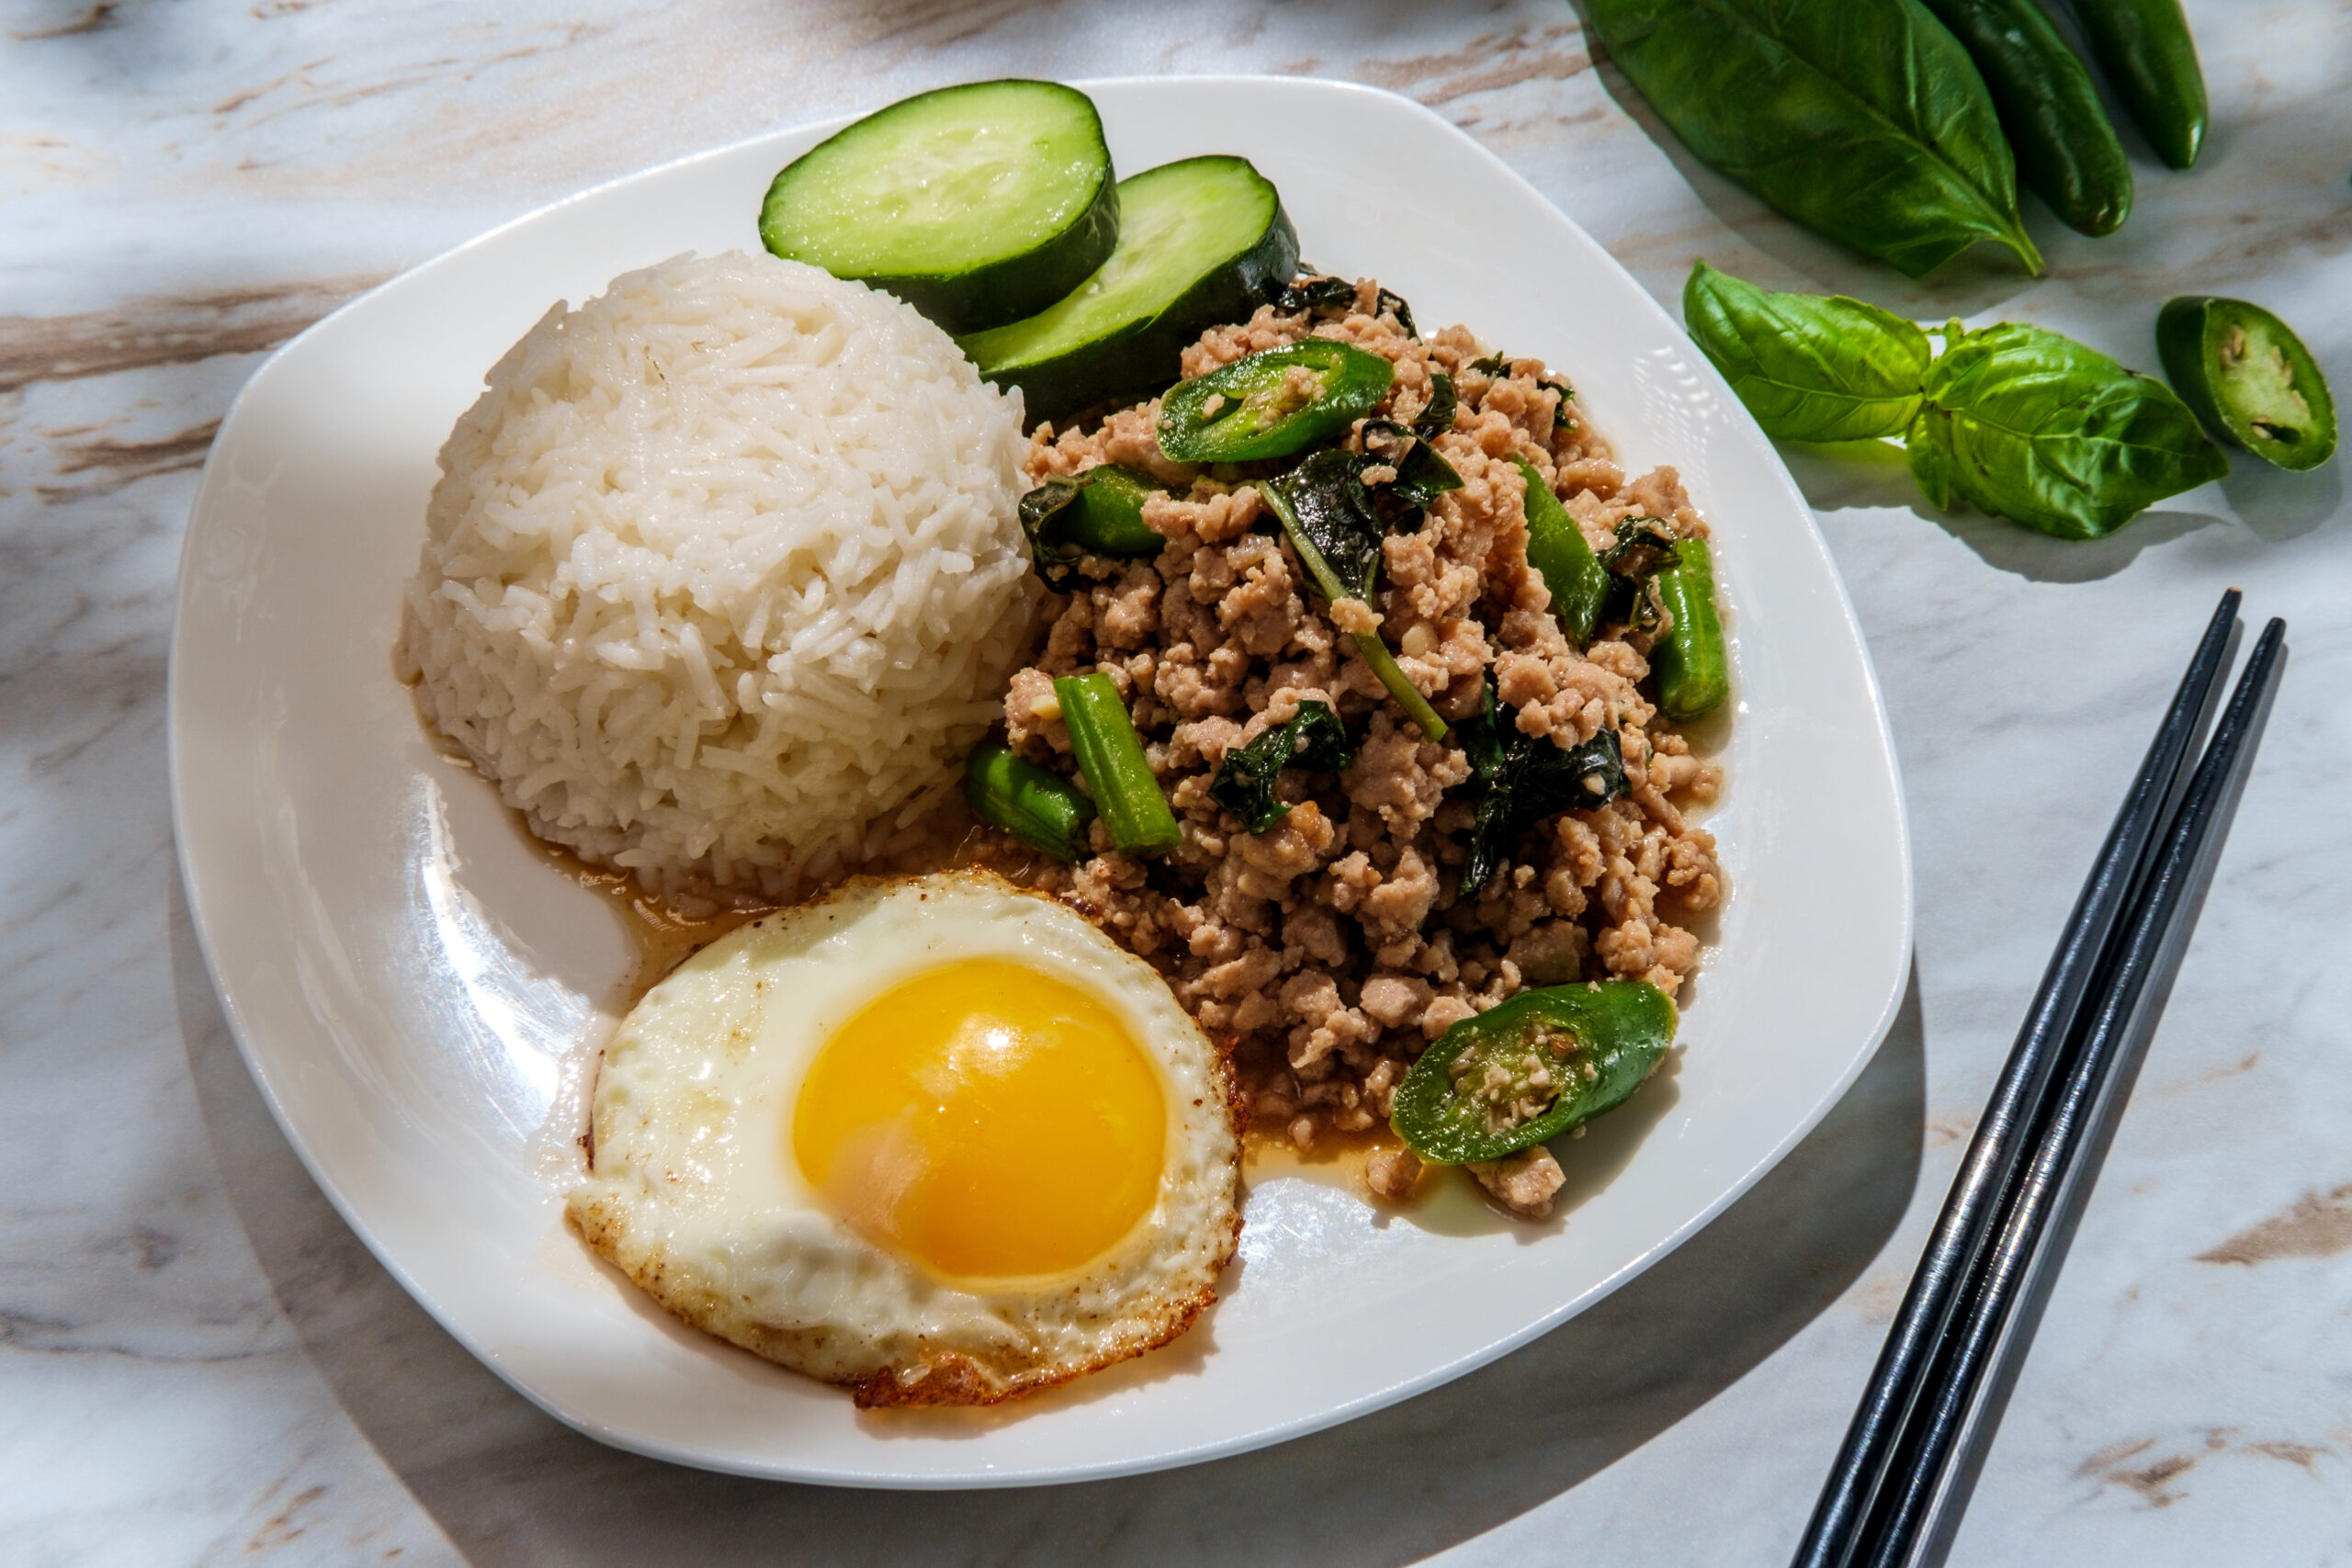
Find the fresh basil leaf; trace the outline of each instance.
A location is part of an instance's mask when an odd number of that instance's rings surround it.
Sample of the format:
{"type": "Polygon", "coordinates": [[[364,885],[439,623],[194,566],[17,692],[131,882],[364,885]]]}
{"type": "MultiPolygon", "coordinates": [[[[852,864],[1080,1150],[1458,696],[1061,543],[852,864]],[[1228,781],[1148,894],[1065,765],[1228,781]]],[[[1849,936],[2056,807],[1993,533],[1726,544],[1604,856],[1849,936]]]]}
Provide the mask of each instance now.
{"type": "Polygon", "coordinates": [[[2202,432],[2189,410],[2168,388],[2060,334],[2022,323],[2004,323],[1968,333],[1953,322],[1925,381],[1927,403],[1905,437],[1911,468],[1922,490],[1939,507],[1957,496],[1984,510],[2060,538],[2100,538],[2158,501],[2228,474],[2228,457],[2202,432]]]}
{"type": "Polygon", "coordinates": [[[1799,221],[1914,276],[1922,275],[1981,240],[2003,244],[2037,276],[2042,263],[2018,216],[2014,161],[1984,83],[1962,44],[1916,0],[1844,0],[1836,4],[1790,4],[1785,0],[1583,0],[1584,16],[1606,51],[1692,153],[1799,221]]]}
{"type": "Polygon", "coordinates": [[[1264,832],[1284,818],[1292,807],[1276,795],[1275,783],[1283,768],[1295,766],[1320,772],[1340,773],[1353,762],[1344,726],[1332,707],[1316,699],[1302,700],[1292,721],[1268,729],[1246,745],[1227,750],[1208,785],[1211,797],[1237,816],[1251,832],[1264,832]]]}
{"type": "Polygon", "coordinates": [[[1267,486],[1284,504],[1276,510],[1318,553],[1333,581],[1316,584],[1328,597],[1351,597],[1370,603],[1383,558],[1384,529],[1360,477],[1360,455],[1341,448],[1329,448],[1315,454],[1267,486]]]}
{"type": "Polygon", "coordinates": [[[1499,772],[1486,780],[1475,818],[1470,848],[1456,897],[1474,900],[1506,862],[1519,836],[1544,818],[1567,809],[1595,810],[1623,795],[1628,788],[1618,735],[1603,727],[1590,740],[1565,750],[1549,738],[1519,732],[1514,716],[1497,721],[1497,728],[1508,731],[1499,772]]]}
{"type": "Polygon", "coordinates": [[[1873,439],[1904,434],[1917,414],[1931,353],[1928,334],[1915,323],[1856,299],[1769,291],[1713,268],[1701,259],[1687,280],[1681,301],[1686,330],[1768,434],[1779,439],[1818,442],[1873,439]]]}

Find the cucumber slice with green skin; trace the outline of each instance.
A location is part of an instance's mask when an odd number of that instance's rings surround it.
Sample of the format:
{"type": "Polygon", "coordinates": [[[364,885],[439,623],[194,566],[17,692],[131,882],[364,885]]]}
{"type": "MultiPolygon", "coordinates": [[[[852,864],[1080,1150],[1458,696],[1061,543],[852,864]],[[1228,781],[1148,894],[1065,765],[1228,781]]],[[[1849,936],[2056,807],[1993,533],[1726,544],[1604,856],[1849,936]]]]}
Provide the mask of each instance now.
{"type": "Polygon", "coordinates": [[[1030,421],[1060,420],[1112,399],[1154,395],[1181,378],[1181,352],[1210,326],[1244,320],[1295,276],[1298,241],[1273,186],[1242,157],[1213,155],[1170,163],[1130,177],[1119,185],[1120,243],[1101,268],[1068,297],[1029,319],[966,337],[960,343],[989,381],[1023,389],[1030,421]]]}
{"type": "Polygon", "coordinates": [[[2315,468],[2334,455],[2337,441],[2336,421],[2329,389],[2315,359],[2290,329],[2273,313],[2248,302],[2213,297],[2180,297],[2168,301],[2159,315],[2156,335],[2160,357],[2173,387],[2210,432],[2278,467],[2296,472],[2315,468]]]}
{"type": "Polygon", "coordinates": [[[1013,322],[1045,309],[1080,285],[1114,253],[1120,228],[1118,192],[1097,108],[1084,94],[1058,84],[1010,78],[944,88],[906,98],[847,127],[779,172],[763,201],[759,230],[768,251],[882,289],[906,300],[953,334],[1013,322]]]}

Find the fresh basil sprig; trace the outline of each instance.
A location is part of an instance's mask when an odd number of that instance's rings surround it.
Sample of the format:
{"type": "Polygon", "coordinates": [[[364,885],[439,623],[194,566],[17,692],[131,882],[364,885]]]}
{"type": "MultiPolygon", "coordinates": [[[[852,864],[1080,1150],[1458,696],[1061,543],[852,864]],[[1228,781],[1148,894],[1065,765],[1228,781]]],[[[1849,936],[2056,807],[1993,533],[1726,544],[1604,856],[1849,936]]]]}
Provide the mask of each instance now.
{"type": "Polygon", "coordinates": [[[2016,322],[1967,331],[1957,320],[1945,325],[1941,354],[1928,355],[1928,333],[1860,300],[1766,291],[1700,263],[1685,287],[1687,329],[1768,434],[1779,439],[1819,442],[1901,436],[1915,478],[1934,505],[1948,508],[1955,498],[2056,537],[2081,541],[2106,536],[2156,502],[2228,474],[2229,461],[2169,388],[2059,333],[2016,322]]]}
{"type": "Polygon", "coordinates": [[[1700,262],[1696,263],[1682,295],[1686,327],[1768,434],[1781,439],[1823,442],[1882,438],[1903,434],[1917,416],[1932,352],[1928,334],[1914,322],[1852,298],[1769,292],[1700,262]]]}
{"type": "Polygon", "coordinates": [[[2103,536],[2162,499],[2228,475],[2230,462],[2170,389],[2060,334],[2030,325],[2007,322],[1968,333],[1956,320],[1945,328],[1945,347],[1926,378],[1927,405],[1905,439],[1912,474],[1935,505],[1948,508],[1954,494],[1984,510],[2062,538],[2086,539],[2103,536]]]}
{"type": "Polygon", "coordinates": [[[1839,0],[1834,4],[1788,4],[1783,0],[1582,0],[1582,11],[1609,54],[1693,154],[1803,223],[1917,277],[1982,240],[2003,244],[2034,275],[2042,264],[2018,214],[2014,161],[1983,78],[1960,41],[1917,0],[1839,0]]]}

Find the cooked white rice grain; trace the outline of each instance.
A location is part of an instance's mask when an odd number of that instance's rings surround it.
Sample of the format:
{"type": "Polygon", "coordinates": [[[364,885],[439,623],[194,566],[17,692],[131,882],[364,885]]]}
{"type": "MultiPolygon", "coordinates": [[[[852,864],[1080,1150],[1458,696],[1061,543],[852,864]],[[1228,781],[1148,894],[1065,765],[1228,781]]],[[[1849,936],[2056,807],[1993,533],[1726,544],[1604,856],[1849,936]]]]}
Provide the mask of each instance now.
{"type": "Polygon", "coordinates": [[[954,786],[962,756],[986,729],[1029,637],[1034,603],[1016,511],[1023,445],[1019,400],[983,383],[949,337],[903,302],[799,264],[735,254],[675,259],[621,277],[575,311],[558,304],[498,364],[442,450],[421,567],[408,590],[399,662],[430,716],[489,775],[536,831],[669,897],[786,896],[864,857],[929,813],[954,786]]]}

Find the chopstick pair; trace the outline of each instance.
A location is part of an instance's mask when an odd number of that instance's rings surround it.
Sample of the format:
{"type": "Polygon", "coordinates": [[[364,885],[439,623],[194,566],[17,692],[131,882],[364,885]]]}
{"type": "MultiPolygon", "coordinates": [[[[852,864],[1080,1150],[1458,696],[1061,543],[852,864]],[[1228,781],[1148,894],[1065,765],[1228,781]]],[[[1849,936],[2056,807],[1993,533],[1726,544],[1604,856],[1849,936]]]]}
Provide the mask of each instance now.
{"type": "Polygon", "coordinates": [[[2284,622],[2267,624],[2191,777],[2180,784],[2186,759],[2211,712],[2237,636],[2238,591],[2224,593],[2083,888],[1977,1129],[1793,1561],[1793,1568],[1900,1568],[1948,1545],[1998,1401],[1993,1395],[2031,1339],[2034,1302],[2064,1253],[2066,1219],[2086,1190],[2084,1152],[2111,1130],[2119,1069],[2154,1026],[2254,754],[2283,651],[2284,622]]]}

